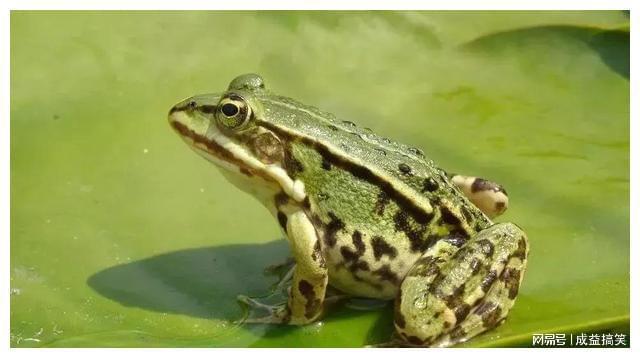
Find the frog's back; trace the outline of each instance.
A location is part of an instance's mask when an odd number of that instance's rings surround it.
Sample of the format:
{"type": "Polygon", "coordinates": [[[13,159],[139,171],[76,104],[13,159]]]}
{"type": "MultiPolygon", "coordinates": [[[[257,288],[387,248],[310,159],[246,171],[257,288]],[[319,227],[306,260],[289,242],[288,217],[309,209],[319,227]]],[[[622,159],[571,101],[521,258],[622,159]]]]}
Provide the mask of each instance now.
{"type": "Polygon", "coordinates": [[[359,128],[351,122],[338,120],[332,115],[285,97],[266,95],[260,99],[264,107],[264,117],[261,124],[286,142],[287,152],[285,166],[289,175],[303,182],[310,200],[307,210],[323,240],[323,249],[328,259],[332,283],[345,291],[373,297],[392,297],[400,280],[418,257],[439,239],[451,234],[467,237],[491,224],[482,212],[473,206],[451,182],[444,171],[437,166],[419,150],[376,135],[368,129],[359,128]]]}

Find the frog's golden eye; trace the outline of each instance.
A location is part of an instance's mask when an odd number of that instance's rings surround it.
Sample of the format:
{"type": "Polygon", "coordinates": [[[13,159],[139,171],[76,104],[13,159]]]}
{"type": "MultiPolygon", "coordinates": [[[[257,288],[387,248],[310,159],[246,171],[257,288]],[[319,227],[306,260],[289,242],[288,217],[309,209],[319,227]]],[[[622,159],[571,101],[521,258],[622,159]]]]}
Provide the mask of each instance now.
{"type": "Polygon", "coordinates": [[[218,106],[219,111],[217,115],[218,121],[225,127],[232,129],[238,128],[247,123],[251,115],[251,109],[245,100],[241,96],[234,94],[230,94],[221,100],[218,106]]]}

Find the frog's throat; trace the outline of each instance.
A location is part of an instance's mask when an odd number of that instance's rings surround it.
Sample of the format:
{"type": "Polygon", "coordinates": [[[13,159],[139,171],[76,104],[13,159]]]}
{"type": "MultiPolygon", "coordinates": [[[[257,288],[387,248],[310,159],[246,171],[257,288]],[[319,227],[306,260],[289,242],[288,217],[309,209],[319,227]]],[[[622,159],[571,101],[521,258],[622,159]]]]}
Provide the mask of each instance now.
{"type": "Polygon", "coordinates": [[[261,178],[269,182],[276,182],[287,195],[298,202],[302,202],[306,197],[305,187],[302,181],[291,178],[281,166],[277,164],[267,164],[263,163],[257,159],[243,147],[237,144],[217,130],[213,124],[206,136],[197,133],[179,121],[170,121],[172,127],[176,130],[189,146],[206,159],[226,170],[237,172],[249,177],[256,176],[261,178]]]}

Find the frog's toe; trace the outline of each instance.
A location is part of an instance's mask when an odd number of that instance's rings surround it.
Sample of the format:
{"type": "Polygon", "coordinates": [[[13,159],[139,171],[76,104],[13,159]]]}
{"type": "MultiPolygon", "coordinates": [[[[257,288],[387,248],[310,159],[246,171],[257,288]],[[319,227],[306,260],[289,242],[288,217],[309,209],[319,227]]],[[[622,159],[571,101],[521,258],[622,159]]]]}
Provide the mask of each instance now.
{"type": "Polygon", "coordinates": [[[237,300],[245,305],[249,308],[249,311],[245,317],[238,322],[241,323],[255,323],[274,324],[287,323],[290,315],[286,304],[276,305],[270,305],[262,303],[254,299],[244,295],[238,295],[237,300]],[[266,311],[266,315],[257,315],[257,317],[249,317],[257,311],[259,311],[264,314],[266,311]]]}
{"type": "Polygon", "coordinates": [[[273,309],[273,306],[267,305],[245,295],[238,295],[236,298],[238,301],[252,308],[258,309],[262,309],[270,311],[273,309]]]}

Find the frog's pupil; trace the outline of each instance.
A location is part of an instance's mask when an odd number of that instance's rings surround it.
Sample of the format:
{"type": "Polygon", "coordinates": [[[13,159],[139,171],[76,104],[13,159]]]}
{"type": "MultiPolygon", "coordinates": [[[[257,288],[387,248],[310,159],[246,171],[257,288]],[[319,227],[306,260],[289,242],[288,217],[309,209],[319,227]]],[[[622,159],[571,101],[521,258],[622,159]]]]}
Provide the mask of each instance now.
{"type": "Polygon", "coordinates": [[[232,117],[236,115],[237,114],[239,110],[237,106],[236,105],[231,103],[227,103],[222,106],[222,110],[221,108],[223,114],[228,117],[232,117]]]}

